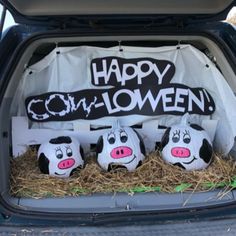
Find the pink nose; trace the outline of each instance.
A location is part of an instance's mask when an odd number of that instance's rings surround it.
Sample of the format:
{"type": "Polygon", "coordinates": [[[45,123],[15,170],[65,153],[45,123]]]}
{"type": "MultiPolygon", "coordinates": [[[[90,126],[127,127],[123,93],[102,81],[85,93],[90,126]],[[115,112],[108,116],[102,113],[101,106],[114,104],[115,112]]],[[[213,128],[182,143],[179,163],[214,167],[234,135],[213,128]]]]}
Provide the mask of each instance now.
{"type": "Polygon", "coordinates": [[[69,159],[66,159],[58,163],[58,168],[61,169],[67,169],[71,167],[75,164],[75,160],[71,158],[67,158],[69,159]]]}
{"type": "Polygon", "coordinates": [[[111,151],[110,156],[115,159],[118,159],[126,157],[132,155],[132,149],[126,146],[122,146],[115,148],[111,151]]]}
{"type": "Polygon", "coordinates": [[[189,149],[188,148],[180,147],[174,147],[176,148],[172,148],[171,151],[172,156],[180,158],[186,158],[190,156],[191,154],[189,149]]]}

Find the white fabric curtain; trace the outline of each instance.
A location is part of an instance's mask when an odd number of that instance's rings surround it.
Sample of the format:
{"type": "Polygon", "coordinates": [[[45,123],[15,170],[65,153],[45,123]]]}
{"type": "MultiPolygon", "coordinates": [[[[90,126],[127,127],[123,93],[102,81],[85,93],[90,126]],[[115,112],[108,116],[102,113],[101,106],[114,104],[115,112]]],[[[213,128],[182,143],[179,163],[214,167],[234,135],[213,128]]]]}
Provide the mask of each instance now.
{"type": "MultiPolygon", "coordinates": [[[[126,59],[135,58],[148,58],[171,61],[175,67],[175,72],[169,84],[182,84],[192,88],[203,88],[210,94],[214,101],[215,105],[215,111],[210,115],[191,114],[189,118],[190,122],[200,124],[204,120],[217,120],[218,124],[215,135],[214,144],[216,150],[224,154],[228,154],[234,143],[234,139],[236,132],[236,99],[231,89],[222,75],[216,67],[202,52],[190,45],[180,45],[178,49],[176,46],[171,46],[155,48],[133,47],[122,47],[123,51],[119,51],[119,47],[107,48],[89,47],[85,46],[77,47],[62,47],[54,49],[52,52],[39,62],[29,67],[24,73],[14,97],[12,107],[12,115],[16,116],[26,116],[25,99],[30,96],[40,95],[49,92],[75,92],[87,89],[108,89],[114,87],[111,85],[97,87],[91,83],[91,61],[96,58],[113,57],[117,57],[126,59]]],[[[38,122],[32,122],[32,128],[71,129],[73,124],[77,122],[82,122],[97,126],[112,125],[118,118],[121,125],[129,126],[155,119],[157,119],[159,124],[167,126],[180,122],[181,116],[166,114],[153,116],[134,114],[128,114],[124,116],[105,116],[97,119],[89,120],[62,121],[38,122]]]]}

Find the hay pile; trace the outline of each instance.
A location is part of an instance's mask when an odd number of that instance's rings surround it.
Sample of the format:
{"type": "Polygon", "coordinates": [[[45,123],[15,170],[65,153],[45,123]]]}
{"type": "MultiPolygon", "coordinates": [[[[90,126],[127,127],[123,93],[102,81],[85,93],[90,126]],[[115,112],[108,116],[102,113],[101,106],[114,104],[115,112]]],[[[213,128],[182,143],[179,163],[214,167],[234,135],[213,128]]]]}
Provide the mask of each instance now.
{"type": "Polygon", "coordinates": [[[24,155],[11,161],[11,195],[21,197],[34,197],[32,198],[51,197],[76,196],[93,193],[122,192],[126,192],[130,193],[139,192],[158,191],[172,193],[170,192],[189,191],[205,191],[220,187],[226,187],[231,188],[236,187],[236,173],[235,162],[231,159],[225,160],[217,155],[214,156],[214,160],[207,170],[187,172],[178,167],[164,163],[158,152],[153,153],[148,156],[143,164],[134,172],[128,172],[124,170],[109,172],[103,172],[94,159],[90,158],[84,169],[74,173],[69,179],[61,179],[53,177],[40,173],[36,159],[37,151],[29,149],[24,155]]]}

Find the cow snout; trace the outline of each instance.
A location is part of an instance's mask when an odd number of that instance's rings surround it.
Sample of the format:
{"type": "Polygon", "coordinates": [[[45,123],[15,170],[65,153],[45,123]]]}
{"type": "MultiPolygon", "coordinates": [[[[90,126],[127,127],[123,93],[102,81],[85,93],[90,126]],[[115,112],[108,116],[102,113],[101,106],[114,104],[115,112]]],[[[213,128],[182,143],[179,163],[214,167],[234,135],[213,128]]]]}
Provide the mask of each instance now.
{"type": "Polygon", "coordinates": [[[171,151],[172,156],[179,158],[188,158],[191,154],[190,150],[188,148],[180,147],[174,147],[176,148],[172,148],[171,151]]]}
{"type": "Polygon", "coordinates": [[[70,158],[63,160],[58,163],[58,168],[61,169],[66,169],[70,168],[75,164],[75,160],[71,158],[70,158]]]}
{"type": "Polygon", "coordinates": [[[110,156],[114,159],[118,159],[123,158],[129,156],[133,155],[131,154],[133,153],[131,148],[126,146],[121,146],[116,148],[115,148],[111,151],[110,156]]]}

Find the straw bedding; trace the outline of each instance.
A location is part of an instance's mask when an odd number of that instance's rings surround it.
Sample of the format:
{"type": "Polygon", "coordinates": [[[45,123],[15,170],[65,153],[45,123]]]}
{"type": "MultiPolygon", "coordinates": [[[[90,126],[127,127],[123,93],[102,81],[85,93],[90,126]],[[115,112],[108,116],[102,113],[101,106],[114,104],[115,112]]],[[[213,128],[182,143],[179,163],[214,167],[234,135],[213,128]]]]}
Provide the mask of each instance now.
{"type": "Polygon", "coordinates": [[[63,179],[53,177],[40,173],[37,162],[37,151],[29,149],[25,154],[15,159],[11,159],[11,195],[21,197],[29,197],[33,198],[50,197],[79,196],[93,193],[124,192],[131,194],[137,192],[160,191],[169,193],[183,191],[207,191],[219,187],[223,187],[228,189],[233,188],[236,183],[236,174],[235,161],[230,158],[224,159],[218,155],[214,154],[213,162],[207,169],[199,171],[192,171],[188,172],[178,167],[167,164],[162,160],[158,152],[154,152],[149,155],[141,166],[135,172],[128,172],[123,169],[109,172],[103,171],[98,165],[94,157],[88,158],[85,168],[81,170],[75,171],[71,178],[63,179]]]}

